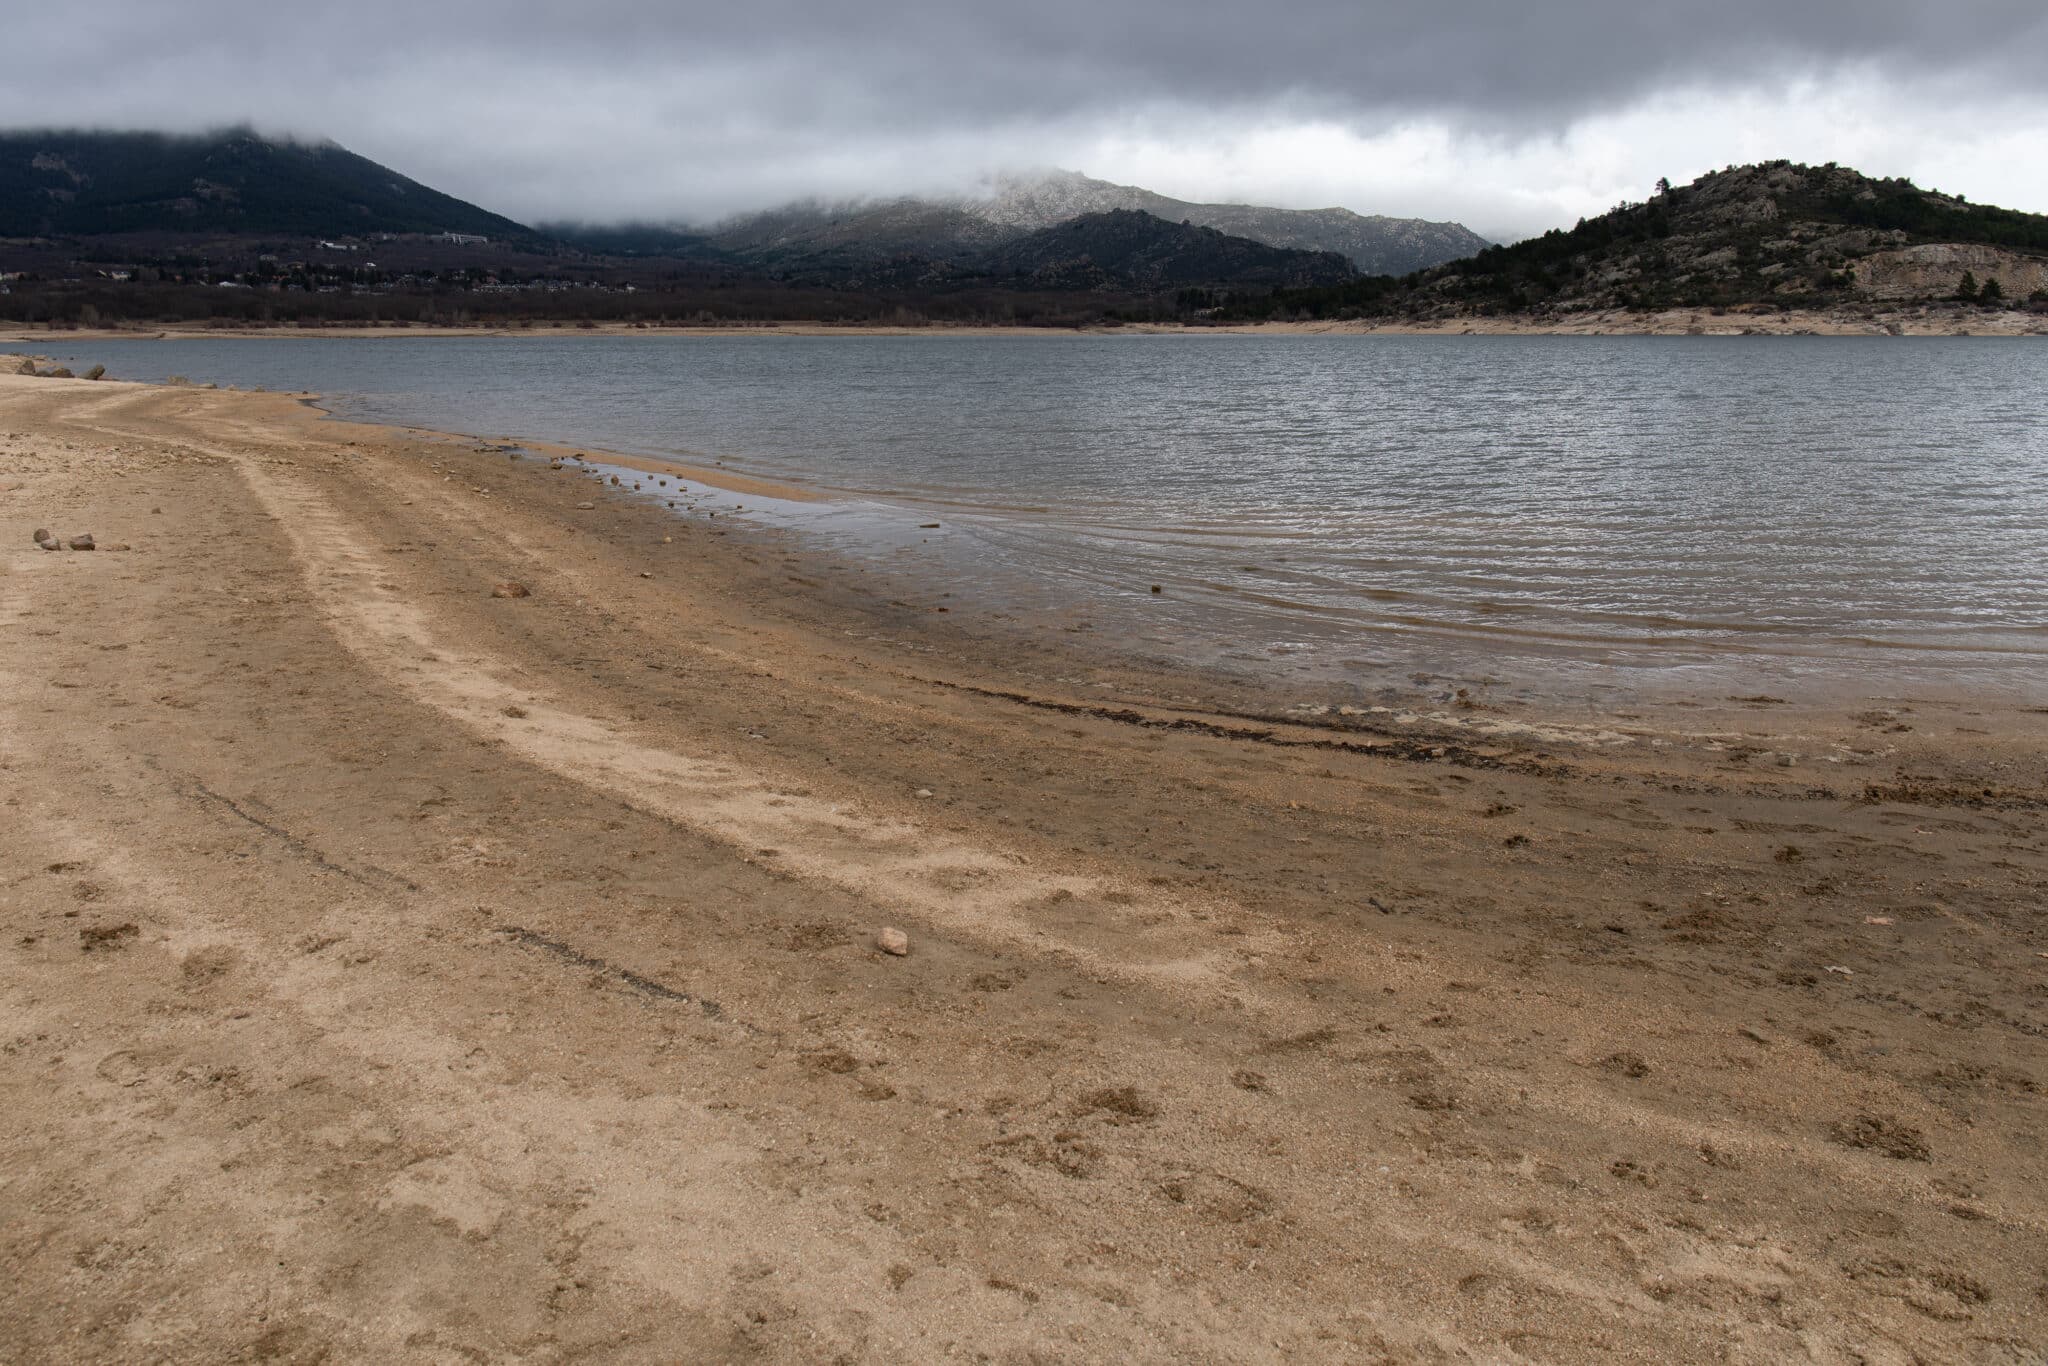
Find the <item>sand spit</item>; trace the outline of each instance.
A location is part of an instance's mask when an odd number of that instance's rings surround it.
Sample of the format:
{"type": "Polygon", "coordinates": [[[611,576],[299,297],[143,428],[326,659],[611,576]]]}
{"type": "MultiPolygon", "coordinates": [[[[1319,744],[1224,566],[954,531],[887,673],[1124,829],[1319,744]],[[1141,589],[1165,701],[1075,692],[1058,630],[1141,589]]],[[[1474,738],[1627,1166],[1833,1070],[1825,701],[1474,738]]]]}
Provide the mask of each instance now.
{"type": "Polygon", "coordinates": [[[2048,1351],[2048,1184],[2042,1147],[2048,712],[1890,702],[1799,713],[1761,696],[1633,717],[1331,713],[1076,658],[1063,681],[956,622],[866,602],[786,536],[690,518],[478,443],[328,421],[288,397],[0,376],[1,921],[0,1339],[24,1359],[1195,1360],[2014,1360],[2048,1351]],[[40,551],[37,527],[131,545],[124,555],[40,551]]]}

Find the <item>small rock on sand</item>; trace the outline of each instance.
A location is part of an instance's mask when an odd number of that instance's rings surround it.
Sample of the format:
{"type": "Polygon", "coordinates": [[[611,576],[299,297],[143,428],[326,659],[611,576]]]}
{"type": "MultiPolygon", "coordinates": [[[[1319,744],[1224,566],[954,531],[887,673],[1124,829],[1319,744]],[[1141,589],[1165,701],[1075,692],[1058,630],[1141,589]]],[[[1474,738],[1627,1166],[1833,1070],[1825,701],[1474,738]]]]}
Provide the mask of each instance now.
{"type": "Polygon", "coordinates": [[[594,502],[580,502],[575,505],[577,510],[594,510],[595,506],[594,502]]]}
{"type": "Polygon", "coordinates": [[[113,543],[101,548],[109,552],[127,552],[131,550],[131,546],[127,543],[113,543]]]}
{"type": "Polygon", "coordinates": [[[72,551],[91,551],[97,549],[94,537],[89,533],[70,538],[68,545],[72,551]]]}
{"type": "Polygon", "coordinates": [[[518,582],[508,581],[495,585],[491,593],[494,598],[525,598],[530,596],[530,592],[526,586],[518,582]]]}
{"type": "Polygon", "coordinates": [[[46,528],[37,528],[33,533],[33,540],[38,546],[52,540],[52,532],[46,528]]]}
{"type": "Polygon", "coordinates": [[[875,939],[875,947],[884,953],[894,956],[907,956],[910,950],[910,944],[907,934],[900,929],[893,927],[884,927],[877,932],[875,939]]]}

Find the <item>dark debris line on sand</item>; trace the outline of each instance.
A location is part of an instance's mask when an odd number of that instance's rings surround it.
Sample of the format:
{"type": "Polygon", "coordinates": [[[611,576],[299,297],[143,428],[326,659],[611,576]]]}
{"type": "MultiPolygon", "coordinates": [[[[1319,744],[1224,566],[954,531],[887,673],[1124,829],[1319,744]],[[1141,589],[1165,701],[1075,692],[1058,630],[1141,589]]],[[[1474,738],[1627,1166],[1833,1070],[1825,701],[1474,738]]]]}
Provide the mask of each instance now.
{"type": "Polygon", "coordinates": [[[753,1027],[730,1019],[717,1002],[687,994],[577,949],[559,940],[521,927],[497,926],[496,933],[525,946],[539,950],[562,961],[610,976],[640,994],[664,1001],[695,1006],[710,1018],[729,1021],[754,1032],[753,1027]]]}
{"type": "MultiPolygon", "coordinates": [[[[213,790],[202,781],[195,778],[188,780],[187,785],[194,794],[206,801],[224,808],[235,816],[280,840],[293,853],[307,860],[323,871],[334,873],[364,886],[375,886],[372,877],[329,860],[321,851],[290,831],[250,812],[235,800],[213,790]]],[[[415,892],[421,890],[418,884],[373,865],[370,871],[379,878],[415,892]]]]}

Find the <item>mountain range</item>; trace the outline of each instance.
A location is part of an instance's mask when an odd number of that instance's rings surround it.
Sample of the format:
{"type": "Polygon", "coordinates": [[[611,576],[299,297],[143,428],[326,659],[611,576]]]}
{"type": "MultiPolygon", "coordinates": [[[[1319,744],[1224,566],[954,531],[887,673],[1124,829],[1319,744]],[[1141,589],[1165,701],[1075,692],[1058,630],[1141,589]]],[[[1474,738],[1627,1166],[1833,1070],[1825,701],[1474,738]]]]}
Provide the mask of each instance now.
{"type": "Polygon", "coordinates": [[[272,140],[244,127],[200,136],[41,129],[0,133],[0,238],[97,238],[125,233],[174,233],[178,236],[367,236],[371,233],[456,233],[529,248],[551,244],[588,252],[686,260],[815,285],[932,283],[982,274],[1040,281],[1096,281],[1096,287],[1143,287],[1143,281],[1238,283],[1330,281],[1332,255],[1365,272],[1406,272],[1476,252],[1488,244],[1461,224],[1362,216],[1347,209],[1270,209],[1256,205],[1202,205],[1062,170],[996,178],[985,195],[955,199],[891,199],[834,205],[799,203],[702,227],[559,225],[540,231],[442,193],[329,142],[272,140]],[[1091,223],[1063,239],[1066,249],[1101,239],[1120,263],[1071,269],[1037,233],[1085,219],[1091,223]],[[1218,248],[1217,234],[1264,249],[1218,248]]]}
{"type": "Polygon", "coordinates": [[[2048,314],[2048,219],[1841,168],[1778,161],[1727,168],[1523,242],[1493,246],[1456,224],[1178,200],[1060,170],[998,179],[981,195],[797,204],[704,226],[528,226],[449,196],[332,144],[272,140],[237,128],[207,136],[39,131],[0,133],[0,315],[53,322],[76,317],[502,318],[781,319],[1081,322],[1537,316],[1601,310],[1882,308],[1964,303],[2017,305],[2048,314]]]}
{"type": "Polygon", "coordinates": [[[743,216],[692,233],[693,241],[747,263],[799,273],[908,255],[939,261],[959,261],[1076,218],[1115,211],[1138,212],[1166,222],[1212,229],[1272,247],[1342,255],[1361,274],[1405,274],[1470,255],[1492,244],[1460,224],[1358,214],[1343,208],[1296,210],[1241,204],[1193,203],[1067,171],[998,176],[985,196],[951,198],[900,198],[832,204],[810,201],[743,216]]]}
{"type": "Polygon", "coordinates": [[[264,138],[245,128],[202,136],[48,130],[0,131],[0,237],[88,236],[127,233],[348,235],[374,233],[456,233],[501,239],[531,239],[534,232],[517,223],[432,189],[331,143],[302,143],[264,138]]]}
{"type": "Polygon", "coordinates": [[[800,203],[703,227],[558,225],[538,230],[444,194],[333,144],[272,139],[241,127],[207,135],[30,130],[0,133],[0,237],[51,239],[150,235],[343,237],[456,234],[522,250],[660,259],[792,284],[830,288],[945,287],[986,280],[1008,287],[1138,291],[1197,283],[1249,286],[1330,284],[1362,271],[1408,271],[1466,255],[1487,243],[1459,225],[1359,215],[1343,209],[1292,210],[1237,204],[1196,204],[1063,171],[998,178],[986,194],[952,199],[903,198],[840,204],[800,203]]]}

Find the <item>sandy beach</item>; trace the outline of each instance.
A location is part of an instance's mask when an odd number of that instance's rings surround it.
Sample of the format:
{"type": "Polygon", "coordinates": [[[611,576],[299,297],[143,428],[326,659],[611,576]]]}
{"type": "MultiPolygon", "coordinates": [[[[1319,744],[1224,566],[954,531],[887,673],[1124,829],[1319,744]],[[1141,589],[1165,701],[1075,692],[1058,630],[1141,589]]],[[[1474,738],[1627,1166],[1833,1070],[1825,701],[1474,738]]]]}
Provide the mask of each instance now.
{"type": "Polygon", "coordinates": [[[2048,1073],[2048,683],[2029,704],[1712,697],[1629,715],[1434,705],[1374,716],[1027,641],[839,577],[790,535],[677,518],[538,460],[445,436],[341,423],[288,396],[0,376],[1,870],[0,1360],[1191,1361],[2037,1361],[2048,1349],[2048,1159],[2039,1143],[2048,1073]],[[99,548],[42,550],[37,528],[99,548]]]}

